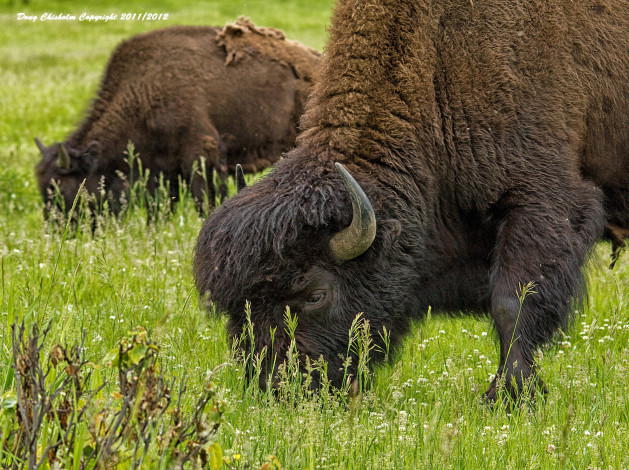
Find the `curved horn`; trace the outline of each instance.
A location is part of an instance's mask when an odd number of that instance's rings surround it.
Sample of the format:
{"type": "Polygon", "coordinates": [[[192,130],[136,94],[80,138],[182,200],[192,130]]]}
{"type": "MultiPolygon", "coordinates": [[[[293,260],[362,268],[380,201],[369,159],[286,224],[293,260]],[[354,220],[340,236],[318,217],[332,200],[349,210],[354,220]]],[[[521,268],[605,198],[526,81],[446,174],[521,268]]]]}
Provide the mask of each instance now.
{"type": "Polygon", "coordinates": [[[340,163],[335,163],[337,170],[341,176],[347,189],[349,192],[353,210],[353,217],[350,226],[335,234],[330,241],[330,247],[335,256],[342,261],[348,261],[364,253],[372,244],[376,234],[376,219],[374,210],[367,196],[355,180],[340,163]]]}
{"type": "Polygon", "coordinates": [[[247,186],[247,185],[242,167],[239,163],[236,166],[236,175],[235,175],[237,191],[238,193],[247,186]]]}
{"type": "Polygon", "coordinates": [[[65,147],[63,143],[59,143],[58,146],[58,159],[57,164],[60,169],[62,169],[66,170],[70,168],[70,158],[65,147]]]}
{"type": "Polygon", "coordinates": [[[47,149],[47,148],[36,136],[34,139],[37,146],[41,153],[44,154],[47,149]]]}

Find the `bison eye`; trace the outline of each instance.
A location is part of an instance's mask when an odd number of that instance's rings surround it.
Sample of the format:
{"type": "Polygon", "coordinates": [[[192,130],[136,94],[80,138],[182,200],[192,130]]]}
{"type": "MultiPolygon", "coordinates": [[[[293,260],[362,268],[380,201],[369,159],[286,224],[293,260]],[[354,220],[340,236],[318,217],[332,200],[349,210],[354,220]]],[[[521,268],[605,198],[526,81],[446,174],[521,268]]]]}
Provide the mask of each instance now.
{"type": "Polygon", "coordinates": [[[322,304],[325,298],[325,291],[323,290],[316,290],[311,293],[305,303],[305,307],[310,308],[318,307],[318,306],[322,304]]]}

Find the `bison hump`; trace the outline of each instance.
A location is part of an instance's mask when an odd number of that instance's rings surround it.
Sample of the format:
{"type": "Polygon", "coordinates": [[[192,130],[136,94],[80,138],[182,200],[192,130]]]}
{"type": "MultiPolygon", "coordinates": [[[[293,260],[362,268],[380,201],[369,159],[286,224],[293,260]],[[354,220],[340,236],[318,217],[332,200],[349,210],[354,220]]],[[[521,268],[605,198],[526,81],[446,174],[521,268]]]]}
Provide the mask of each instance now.
{"type": "Polygon", "coordinates": [[[285,34],[281,30],[269,27],[258,27],[248,18],[241,16],[235,22],[226,24],[219,32],[216,39],[219,46],[225,49],[226,55],[226,65],[234,64],[251,56],[259,56],[292,68],[300,79],[311,80],[314,64],[321,55],[318,51],[307,47],[296,41],[286,40],[285,34]]]}

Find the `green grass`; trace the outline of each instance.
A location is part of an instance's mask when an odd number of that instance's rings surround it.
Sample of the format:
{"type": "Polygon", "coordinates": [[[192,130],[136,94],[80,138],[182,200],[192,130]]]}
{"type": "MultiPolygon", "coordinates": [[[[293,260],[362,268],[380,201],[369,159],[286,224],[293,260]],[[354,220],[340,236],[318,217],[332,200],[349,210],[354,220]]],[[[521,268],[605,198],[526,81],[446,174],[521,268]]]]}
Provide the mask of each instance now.
{"type": "MultiPolygon", "coordinates": [[[[144,326],[161,349],[162,368],[167,375],[190,380],[184,407],[190,411],[209,374],[217,365],[229,362],[216,376],[220,397],[231,406],[216,440],[226,456],[241,455],[231,463],[237,468],[258,468],[273,454],[285,468],[629,468],[629,399],[626,392],[629,363],[629,256],[625,255],[612,273],[607,268],[609,245],[599,245],[589,268],[590,296],[569,330],[562,333],[555,345],[539,353],[540,370],[550,394],[531,411],[492,410],[481,403],[481,396],[497,367],[498,351],[490,322],[486,319],[433,317],[415,326],[392,361],[375,369],[371,389],[360,398],[348,402],[325,395],[297,400],[291,406],[244,384],[242,366],[232,360],[223,317],[206,315],[199,307],[191,273],[192,250],[202,222],[189,198],[176,206],[171,216],[147,225],[145,211],[134,211],[120,220],[104,219],[95,232],[81,224],[77,233],[63,241],[62,232],[44,223],[33,168],[40,157],[32,139],[38,135],[46,144],[63,138],[75,127],[97,86],[104,66],[114,45],[131,34],[173,24],[222,24],[244,13],[257,24],[281,28],[292,38],[322,49],[331,1],[261,0],[204,2],[176,1],[133,2],[134,7],[111,0],[76,3],[31,1],[27,4],[4,2],[0,7],[0,217],[0,375],[1,395],[14,389],[9,325],[24,318],[28,324],[52,322],[47,351],[56,343],[74,344],[86,329],[86,358],[97,363],[135,326],[144,326]],[[22,11],[29,14],[154,12],[170,14],[167,22],[17,22],[16,13],[22,11]]],[[[103,378],[115,378],[112,369],[102,368],[103,378]]]]}

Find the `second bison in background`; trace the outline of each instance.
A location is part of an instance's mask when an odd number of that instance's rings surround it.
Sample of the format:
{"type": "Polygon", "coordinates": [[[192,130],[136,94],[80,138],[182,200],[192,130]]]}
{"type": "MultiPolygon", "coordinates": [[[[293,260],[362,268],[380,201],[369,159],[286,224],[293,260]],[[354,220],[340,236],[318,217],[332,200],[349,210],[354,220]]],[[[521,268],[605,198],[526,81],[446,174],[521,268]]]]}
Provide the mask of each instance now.
{"type": "Polygon", "coordinates": [[[65,141],[48,147],[35,139],[43,157],[36,170],[40,190],[45,203],[53,201],[58,187],[65,210],[70,208],[82,181],[86,178],[86,189],[102,206],[104,196],[113,212],[118,212],[128,189],[129,163],[125,153],[128,143],[132,142],[145,170],[151,171],[147,190],[157,190],[160,172],[169,186],[171,198],[178,197],[180,180],[190,183],[193,196],[201,208],[206,193],[211,206],[215,195],[212,179],[213,168],[223,179],[239,162],[247,172],[256,172],[270,165],[294,145],[296,130],[320,53],[286,38],[278,29],[257,27],[246,18],[237,21],[222,28],[181,26],[157,30],[135,36],[119,45],[110,58],[98,95],[83,122],[65,141]],[[200,156],[206,158],[207,180],[192,168],[199,167],[200,156]]]}

